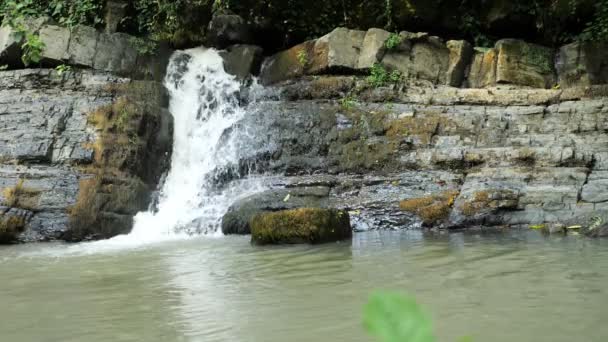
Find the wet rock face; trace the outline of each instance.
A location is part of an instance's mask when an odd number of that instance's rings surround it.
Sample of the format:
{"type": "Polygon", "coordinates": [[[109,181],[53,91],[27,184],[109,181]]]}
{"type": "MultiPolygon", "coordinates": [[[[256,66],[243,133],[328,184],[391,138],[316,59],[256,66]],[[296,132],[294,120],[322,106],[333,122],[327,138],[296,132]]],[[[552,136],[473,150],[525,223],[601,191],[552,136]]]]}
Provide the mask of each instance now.
{"type": "MultiPolygon", "coordinates": [[[[397,86],[374,88],[366,87],[364,77],[324,76],[288,82],[269,90],[280,95],[281,101],[268,100],[257,103],[242,124],[264,133],[247,142],[266,152],[259,156],[257,172],[270,172],[280,176],[269,185],[282,189],[266,212],[312,206],[307,203],[292,202],[295,208],[282,201],[291,192],[314,185],[327,187],[330,191],[317,207],[348,210],[354,229],[435,227],[458,228],[476,225],[523,227],[552,223],[582,224],[592,217],[603,215],[608,209],[603,191],[606,182],[608,166],[604,117],[608,109],[605,86],[549,90],[528,88],[500,87],[485,89],[460,89],[449,87],[432,87],[410,84],[402,88],[397,86]]],[[[243,215],[242,222],[247,222],[251,216],[243,215]]]]}
{"type": "Polygon", "coordinates": [[[309,243],[314,244],[331,242],[349,239],[353,236],[348,212],[333,209],[329,209],[301,208],[301,209],[290,210],[258,214],[251,219],[251,229],[252,243],[260,245],[271,244],[286,244],[309,243]]]}
{"type": "Polygon", "coordinates": [[[68,72],[58,75],[56,71],[47,69],[3,71],[0,86],[0,102],[4,105],[0,115],[0,204],[5,237],[8,231],[12,232],[12,241],[32,241],[62,239],[73,241],[113,236],[130,230],[132,216],[140,210],[147,208],[150,192],[156,185],[162,173],[168,166],[171,148],[171,117],[164,109],[164,92],[161,85],[154,82],[139,82],[91,71],[68,72]]]}

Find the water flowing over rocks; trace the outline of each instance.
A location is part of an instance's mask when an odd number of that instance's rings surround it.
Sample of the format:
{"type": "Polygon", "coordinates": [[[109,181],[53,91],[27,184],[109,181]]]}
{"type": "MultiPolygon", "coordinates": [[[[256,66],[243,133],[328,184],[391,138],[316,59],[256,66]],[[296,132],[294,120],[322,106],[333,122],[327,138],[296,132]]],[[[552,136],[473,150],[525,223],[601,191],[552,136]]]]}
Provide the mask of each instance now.
{"type": "MultiPolygon", "coordinates": [[[[425,33],[400,32],[396,44],[385,44],[396,36],[378,28],[364,31],[339,28],[318,39],[308,41],[263,59],[263,50],[250,42],[241,21],[228,15],[213,22],[218,45],[227,49],[220,51],[197,49],[175,54],[165,86],[172,92],[172,106],[181,112],[178,157],[172,165],[201,166],[170,176],[154,202],[159,212],[150,211],[137,232],[162,221],[190,233],[212,233],[220,228],[226,234],[250,234],[255,217],[304,208],[345,211],[354,230],[421,228],[465,228],[473,226],[554,227],[583,226],[583,234],[603,237],[608,219],[608,78],[605,71],[606,50],[596,43],[573,43],[556,50],[514,39],[500,39],[492,49],[475,48],[466,41],[447,41],[425,33]],[[366,75],[377,67],[400,77],[373,84],[366,75]],[[169,192],[175,198],[187,193],[193,196],[167,202],[169,192]]],[[[54,42],[43,52],[43,65],[71,64],[76,70],[63,73],[49,69],[3,71],[0,83],[0,242],[64,239],[71,241],[104,238],[130,232],[135,214],[147,210],[163,174],[170,168],[172,124],[164,88],[156,80],[169,59],[163,52],[151,57],[136,52],[131,37],[121,33],[102,33],[82,25],[70,31],[43,20],[30,23],[44,40],[54,42]]],[[[7,27],[0,30],[0,61],[18,69],[19,45],[7,27]]]]}

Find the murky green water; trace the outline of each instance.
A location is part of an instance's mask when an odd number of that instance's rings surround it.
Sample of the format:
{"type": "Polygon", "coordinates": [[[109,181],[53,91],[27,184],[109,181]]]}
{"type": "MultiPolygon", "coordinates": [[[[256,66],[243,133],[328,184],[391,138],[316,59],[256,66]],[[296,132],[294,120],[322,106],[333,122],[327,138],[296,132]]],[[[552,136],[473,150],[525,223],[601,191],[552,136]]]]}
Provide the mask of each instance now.
{"type": "Polygon", "coordinates": [[[203,238],[129,250],[101,251],[95,246],[37,245],[0,247],[0,340],[13,342],[182,341],[316,341],[371,341],[361,327],[361,311],[369,293],[375,289],[390,289],[414,294],[434,318],[436,331],[442,341],[455,341],[458,336],[471,335],[477,341],[608,341],[608,270],[608,240],[589,240],[581,238],[545,238],[532,232],[504,234],[425,236],[418,232],[370,232],[356,234],[352,242],[320,246],[256,247],[249,245],[247,238],[203,238]]]}

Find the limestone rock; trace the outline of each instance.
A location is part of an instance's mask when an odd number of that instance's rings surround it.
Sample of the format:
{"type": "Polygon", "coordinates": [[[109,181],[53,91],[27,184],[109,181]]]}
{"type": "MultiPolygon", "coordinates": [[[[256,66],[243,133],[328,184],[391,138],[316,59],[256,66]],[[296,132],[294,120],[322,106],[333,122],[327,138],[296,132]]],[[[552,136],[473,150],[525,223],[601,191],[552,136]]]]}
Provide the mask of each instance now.
{"type": "Polygon", "coordinates": [[[128,75],[135,69],[137,60],[137,52],[130,42],[131,36],[123,33],[119,33],[107,34],[103,33],[99,35],[99,39],[97,45],[97,52],[95,56],[93,67],[98,70],[110,72],[120,75],[128,75]]]}
{"type": "Polygon", "coordinates": [[[402,43],[398,48],[387,52],[382,60],[383,65],[392,70],[398,70],[405,78],[426,80],[436,84],[444,84],[448,70],[449,58],[449,50],[439,38],[431,36],[425,33],[420,33],[400,32],[402,43]]]}
{"type": "Polygon", "coordinates": [[[591,180],[582,188],[581,199],[582,201],[592,203],[608,202],[608,178],[604,179],[591,180]]]}
{"type": "Polygon", "coordinates": [[[524,42],[524,41],[512,39],[505,39],[497,42],[495,48],[497,50],[496,79],[496,83],[505,83],[538,88],[549,88],[555,85],[556,81],[553,68],[554,53],[552,49],[538,45],[524,42]]]}
{"type": "Polygon", "coordinates": [[[281,189],[272,190],[251,196],[239,201],[232,205],[224,216],[222,222],[222,232],[225,234],[238,234],[243,235],[250,234],[250,219],[261,212],[269,212],[306,207],[326,207],[329,193],[329,188],[321,186],[315,187],[308,187],[281,189]]]}
{"type": "Polygon", "coordinates": [[[252,242],[259,245],[270,244],[286,244],[309,243],[314,244],[331,242],[349,239],[353,236],[348,212],[332,209],[323,209],[303,208],[299,209],[259,214],[251,219],[252,242]]]}
{"type": "Polygon", "coordinates": [[[389,37],[390,33],[381,29],[372,28],[367,31],[363,40],[357,67],[357,69],[364,70],[370,69],[374,64],[379,63],[382,59],[386,50],[385,45],[386,41],[389,37]]]}
{"type": "Polygon", "coordinates": [[[251,29],[244,19],[238,15],[218,14],[213,17],[208,26],[207,35],[208,45],[222,49],[231,45],[238,44],[247,44],[251,43],[253,39],[251,29]]]}
{"type": "Polygon", "coordinates": [[[596,42],[576,42],[562,46],[559,50],[556,65],[559,80],[559,84],[563,87],[580,86],[585,86],[608,83],[608,44],[596,42]]]}
{"type": "Polygon", "coordinates": [[[446,45],[449,50],[449,61],[448,70],[446,76],[446,84],[455,87],[460,87],[465,79],[465,72],[471,61],[473,54],[473,48],[471,44],[466,41],[459,41],[451,40],[446,43],[446,45]]]}
{"type": "Polygon", "coordinates": [[[496,83],[496,74],[497,52],[495,49],[491,49],[481,50],[477,49],[474,53],[472,61],[467,77],[467,87],[474,88],[483,88],[497,84],[496,83]]]}
{"type": "Polygon", "coordinates": [[[358,66],[360,53],[364,39],[366,35],[366,31],[351,30],[344,28],[337,28],[328,34],[316,40],[314,46],[314,54],[307,69],[307,74],[318,74],[327,73],[331,71],[346,70],[355,70],[358,66]]]}
{"type": "Polygon", "coordinates": [[[238,79],[243,80],[247,79],[251,75],[258,75],[262,60],[262,48],[252,45],[233,45],[221,53],[224,60],[224,69],[230,74],[235,75],[238,79]]]}
{"type": "Polygon", "coordinates": [[[42,63],[53,65],[61,64],[69,59],[68,51],[71,34],[70,29],[64,27],[51,25],[45,25],[40,30],[39,36],[41,41],[45,46],[42,52],[42,63]]]}
{"type": "Polygon", "coordinates": [[[94,65],[94,60],[97,49],[98,33],[94,28],[81,25],[72,28],[72,32],[68,50],[69,60],[70,64],[79,66],[92,68],[94,65]]]}
{"type": "Polygon", "coordinates": [[[284,51],[282,51],[266,59],[263,64],[260,76],[261,83],[267,85],[299,77],[305,75],[308,69],[314,55],[315,41],[307,41],[284,51]]]}

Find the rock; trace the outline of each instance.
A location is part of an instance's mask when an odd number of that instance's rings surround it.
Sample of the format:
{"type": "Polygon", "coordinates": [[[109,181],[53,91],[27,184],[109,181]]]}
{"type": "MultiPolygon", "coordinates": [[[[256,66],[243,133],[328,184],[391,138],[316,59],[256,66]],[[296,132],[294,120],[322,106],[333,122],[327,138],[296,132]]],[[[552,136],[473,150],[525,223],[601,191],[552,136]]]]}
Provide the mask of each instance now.
{"type": "Polygon", "coordinates": [[[251,219],[252,243],[260,245],[271,244],[324,243],[338,241],[352,238],[352,229],[350,223],[350,218],[348,212],[332,209],[323,209],[303,208],[299,209],[259,214],[251,219]]]}
{"type": "Polygon", "coordinates": [[[307,75],[315,75],[339,72],[352,72],[358,68],[360,52],[366,32],[337,27],[334,31],[316,40],[308,41],[276,54],[268,58],[264,63],[260,77],[263,84],[270,84],[307,75]]]}
{"type": "Polygon", "coordinates": [[[293,47],[288,50],[280,52],[268,58],[264,61],[260,75],[261,84],[267,85],[299,77],[304,76],[314,55],[315,41],[308,41],[293,47]]]}
{"type": "Polygon", "coordinates": [[[581,233],[585,235],[585,236],[597,238],[604,237],[608,237],[608,215],[604,212],[598,213],[597,212],[595,216],[587,220],[583,226],[582,224],[581,233]]]}
{"type": "Polygon", "coordinates": [[[451,40],[446,43],[446,45],[449,50],[449,59],[448,70],[446,76],[446,84],[455,87],[460,87],[463,83],[465,76],[465,72],[471,61],[473,54],[473,48],[471,44],[466,41],[459,41],[451,40]]]}
{"type": "Polygon", "coordinates": [[[98,70],[106,71],[120,75],[128,75],[136,68],[137,56],[137,52],[131,44],[132,37],[123,33],[119,33],[107,34],[103,33],[99,35],[99,39],[97,45],[97,52],[95,56],[93,67],[98,70]]]}
{"type": "MultiPolygon", "coordinates": [[[[22,55],[22,45],[25,37],[17,33],[14,29],[6,25],[0,26],[0,64],[5,64],[11,67],[21,67],[23,63],[21,59],[22,55]]],[[[32,33],[38,33],[41,27],[51,21],[50,17],[43,16],[38,18],[32,18],[24,19],[23,22],[25,29],[32,33]]]]}
{"type": "Polygon", "coordinates": [[[105,26],[105,32],[109,34],[117,32],[118,27],[127,14],[127,10],[128,2],[125,0],[111,0],[106,2],[105,9],[105,16],[104,20],[105,26]]]}
{"type": "Polygon", "coordinates": [[[251,29],[244,19],[237,15],[219,14],[220,15],[215,15],[209,23],[206,37],[209,45],[217,48],[222,49],[235,44],[250,44],[253,40],[251,29]]]}
{"type": "Polygon", "coordinates": [[[360,70],[369,70],[374,64],[379,63],[382,59],[386,50],[385,46],[386,40],[390,37],[390,33],[381,29],[372,28],[367,31],[363,40],[357,67],[360,70]]]}
{"type": "Polygon", "coordinates": [[[553,67],[554,53],[552,49],[518,40],[512,39],[505,39],[497,42],[495,48],[498,54],[496,68],[496,82],[513,84],[538,88],[551,88],[556,82],[553,67]]]}
{"type": "Polygon", "coordinates": [[[438,224],[449,217],[452,207],[458,195],[458,191],[446,191],[439,194],[418,198],[413,198],[401,201],[400,204],[400,209],[414,214],[420,217],[424,225],[430,227],[438,224]]]}
{"type": "Polygon", "coordinates": [[[320,74],[329,73],[333,71],[342,71],[355,70],[358,66],[360,53],[366,33],[365,31],[351,30],[344,28],[337,28],[328,34],[316,40],[314,46],[314,53],[307,68],[307,74],[320,74]]]}
{"type": "Polygon", "coordinates": [[[19,234],[24,230],[28,222],[31,220],[32,212],[26,210],[4,207],[0,206],[0,244],[14,243],[18,238],[19,234]]]}
{"type": "Polygon", "coordinates": [[[172,142],[171,115],[163,108],[166,104],[162,85],[154,82],[134,81],[91,70],[77,70],[58,75],[54,69],[26,69],[1,72],[0,100],[6,106],[0,117],[0,202],[11,211],[26,211],[30,213],[22,226],[19,222],[17,241],[43,241],[61,239],[76,241],[87,239],[111,237],[115,234],[127,232],[131,229],[132,216],[148,207],[151,192],[168,166],[172,142]],[[121,123],[119,130],[116,121],[126,110],[129,114],[129,121],[121,123]]]}
{"type": "Polygon", "coordinates": [[[406,78],[430,81],[434,84],[441,84],[445,83],[448,69],[449,59],[449,50],[439,38],[430,36],[425,33],[419,33],[401,32],[400,34],[402,41],[401,45],[397,48],[387,52],[382,60],[382,64],[391,70],[397,70],[406,78]]]}
{"type": "Polygon", "coordinates": [[[69,29],[64,27],[51,25],[45,25],[40,30],[39,36],[41,41],[44,45],[44,48],[42,52],[42,63],[52,65],[58,65],[69,59],[68,49],[70,41],[71,33],[69,29]]]}
{"type": "Polygon", "coordinates": [[[496,74],[497,52],[495,49],[476,49],[474,53],[472,62],[468,73],[466,82],[467,82],[466,86],[472,88],[483,88],[495,85],[496,83],[496,74]]]}
{"type": "Polygon", "coordinates": [[[232,205],[222,219],[222,232],[227,235],[232,234],[236,234],[243,235],[250,234],[250,221],[253,216],[263,212],[268,212],[306,207],[326,207],[329,193],[329,188],[320,186],[308,187],[280,189],[272,190],[257,194],[241,200],[232,205]]]}
{"type": "Polygon", "coordinates": [[[224,60],[224,67],[227,72],[237,77],[238,79],[243,80],[247,79],[251,75],[256,75],[259,73],[262,60],[262,55],[263,51],[260,47],[252,45],[234,45],[231,46],[221,53],[224,60]]]}
{"type": "Polygon", "coordinates": [[[608,179],[598,179],[596,180],[591,180],[583,186],[581,194],[581,200],[585,202],[594,203],[608,202],[608,179]]]}
{"type": "Polygon", "coordinates": [[[96,52],[99,33],[94,28],[81,25],[77,25],[72,30],[68,50],[69,60],[68,58],[69,63],[73,65],[92,68],[94,65],[94,60],[96,52]]]}
{"type": "Polygon", "coordinates": [[[608,83],[608,44],[597,42],[575,42],[570,44],[562,46],[559,50],[556,65],[558,75],[559,83],[562,87],[585,86],[608,83]]]}

